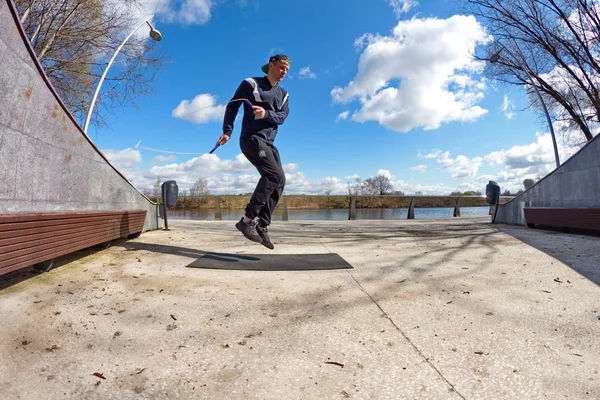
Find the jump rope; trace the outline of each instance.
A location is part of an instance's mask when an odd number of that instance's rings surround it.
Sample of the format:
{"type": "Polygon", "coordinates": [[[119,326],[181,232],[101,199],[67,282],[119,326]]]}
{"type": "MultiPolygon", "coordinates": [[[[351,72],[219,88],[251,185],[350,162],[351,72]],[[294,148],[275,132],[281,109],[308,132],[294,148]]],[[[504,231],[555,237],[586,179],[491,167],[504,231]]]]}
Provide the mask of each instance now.
{"type": "MultiPolygon", "coordinates": [[[[189,155],[195,155],[206,154],[204,153],[197,153],[179,152],[175,152],[163,150],[140,146],[141,142],[148,136],[159,131],[164,129],[170,126],[193,114],[208,108],[215,107],[212,105],[200,108],[182,116],[178,119],[160,127],[143,135],[141,139],[137,143],[134,148],[157,152],[162,153],[172,154],[189,155]]],[[[242,98],[237,99],[233,99],[228,102],[224,103],[216,104],[219,105],[226,105],[233,102],[238,101],[244,101],[249,107],[253,107],[253,105],[248,99],[242,98]]],[[[213,149],[208,153],[211,154],[221,145],[217,142],[213,149]]]]}

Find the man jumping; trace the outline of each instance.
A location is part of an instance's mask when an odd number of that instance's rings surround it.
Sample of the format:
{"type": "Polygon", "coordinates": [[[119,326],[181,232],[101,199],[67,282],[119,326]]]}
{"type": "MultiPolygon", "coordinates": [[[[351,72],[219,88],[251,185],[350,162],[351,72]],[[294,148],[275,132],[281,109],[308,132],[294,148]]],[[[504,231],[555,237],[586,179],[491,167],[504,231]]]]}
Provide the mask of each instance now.
{"type": "Polygon", "coordinates": [[[245,214],[235,226],[248,239],[262,244],[270,249],[275,249],[268,235],[272,214],[282,194],[286,180],[278,151],[274,144],[279,125],[283,124],[289,113],[288,102],[288,92],[278,85],[288,72],[290,65],[290,59],[284,55],[273,55],[262,69],[266,76],[245,79],[240,85],[226,108],[223,125],[223,134],[216,144],[223,145],[228,141],[233,131],[233,125],[241,103],[244,104],[244,115],[242,123],[240,139],[240,147],[242,152],[258,171],[261,177],[245,210],[245,214]],[[235,100],[246,99],[250,101],[252,107],[244,101],[235,100]]]}

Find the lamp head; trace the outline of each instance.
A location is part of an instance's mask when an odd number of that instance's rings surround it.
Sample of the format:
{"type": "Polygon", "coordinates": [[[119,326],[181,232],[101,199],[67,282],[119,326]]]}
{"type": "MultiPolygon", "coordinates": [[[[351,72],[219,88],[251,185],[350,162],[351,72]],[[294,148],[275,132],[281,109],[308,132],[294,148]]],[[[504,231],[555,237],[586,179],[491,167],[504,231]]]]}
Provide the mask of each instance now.
{"type": "Polygon", "coordinates": [[[152,39],[156,41],[160,41],[162,39],[162,35],[159,31],[155,29],[149,21],[147,21],[148,24],[150,28],[150,32],[149,34],[152,39]]]}

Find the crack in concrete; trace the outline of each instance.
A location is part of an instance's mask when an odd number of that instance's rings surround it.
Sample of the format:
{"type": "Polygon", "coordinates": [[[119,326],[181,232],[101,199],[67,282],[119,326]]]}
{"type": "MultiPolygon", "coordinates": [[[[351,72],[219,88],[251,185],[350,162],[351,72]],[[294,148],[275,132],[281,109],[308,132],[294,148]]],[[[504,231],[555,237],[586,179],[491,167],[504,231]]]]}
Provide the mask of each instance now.
{"type": "MultiPolygon", "coordinates": [[[[368,293],[358,280],[354,276],[350,271],[346,270],[348,274],[358,286],[362,292],[366,294],[369,298],[377,307],[381,311],[385,317],[404,338],[413,348],[419,355],[444,381],[450,387],[452,391],[458,395],[461,399],[466,400],[466,399],[456,388],[429,359],[425,355],[411,340],[400,328],[393,320],[389,315],[381,306],[370,293],[368,293]]],[[[318,238],[318,242],[325,248],[327,252],[332,253],[322,241],[318,238]]]]}

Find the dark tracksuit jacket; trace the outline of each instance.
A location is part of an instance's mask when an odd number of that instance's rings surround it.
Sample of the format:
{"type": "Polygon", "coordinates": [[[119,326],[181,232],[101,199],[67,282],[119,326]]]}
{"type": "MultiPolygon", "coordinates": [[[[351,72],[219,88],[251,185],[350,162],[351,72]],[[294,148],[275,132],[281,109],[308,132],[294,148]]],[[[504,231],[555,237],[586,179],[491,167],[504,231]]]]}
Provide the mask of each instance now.
{"type": "Polygon", "coordinates": [[[241,104],[245,105],[240,137],[240,146],[243,153],[246,157],[257,169],[261,176],[244,214],[250,218],[258,217],[260,226],[268,226],[271,222],[271,216],[282,194],[285,184],[285,174],[283,170],[278,150],[273,144],[278,132],[278,126],[283,124],[289,113],[288,102],[288,93],[278,85],[272,86],[269,80],[265,77],[248,78],[240,84],[231,101],[226,108],[223,125],[223,133],[229,136],[233,133],[234,122],[241,104]],[[266,112],[265,117],[261,119],[255,117],[252,108],[243,101],[238,99],[248,99],[254,105],[263,107],[266,112]]]}

